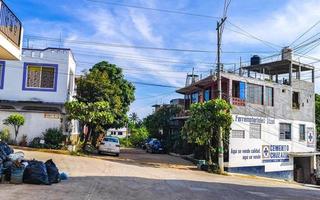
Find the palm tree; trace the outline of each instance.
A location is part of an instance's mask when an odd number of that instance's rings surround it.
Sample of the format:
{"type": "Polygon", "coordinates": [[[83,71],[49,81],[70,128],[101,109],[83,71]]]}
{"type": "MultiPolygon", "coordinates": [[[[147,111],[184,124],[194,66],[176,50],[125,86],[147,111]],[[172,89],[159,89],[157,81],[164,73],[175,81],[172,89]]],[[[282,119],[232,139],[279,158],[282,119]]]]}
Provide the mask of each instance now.
{"type": "Polygon", "coordinates": [[[140,121],[138,116],[137,113],[134,112],[129,115],[129,120],[134,124],[136,124],[140,121]]]}

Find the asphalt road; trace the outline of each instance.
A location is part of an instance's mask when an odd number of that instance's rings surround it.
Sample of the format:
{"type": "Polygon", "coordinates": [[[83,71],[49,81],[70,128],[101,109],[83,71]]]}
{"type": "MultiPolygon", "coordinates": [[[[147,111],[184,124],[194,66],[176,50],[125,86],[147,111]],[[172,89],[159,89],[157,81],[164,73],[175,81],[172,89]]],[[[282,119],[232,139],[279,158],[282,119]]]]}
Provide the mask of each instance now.
{"type": "Polygon", "coordinates": [[[61,171],[67,172],[70,176],[69,180],[54,185],[48,186],[29,185],[25,184],[19,185],[4,184],[0,185],[0,200],[36,200],[40,199],[47,200],[84,200],[121,199],[125,200],[142,199],[162,200],[189,199],[205,199],[234,200],[269,199],[278,200],[283,199],[298,200],[305,199],[309,200],[320,199],[320,190],[283,182],[248,177],[230,176],[225,176],[210,174],[196,170],[190,163],[181,159],[167,155],[146,154],[138,150],[129,150],[118,158],[115,157],[105,156],[94,158],[73,156],[25,151],[26,157],[30,159],[34,158],[44,161],[51,158],[55,161],[61,171]]]}

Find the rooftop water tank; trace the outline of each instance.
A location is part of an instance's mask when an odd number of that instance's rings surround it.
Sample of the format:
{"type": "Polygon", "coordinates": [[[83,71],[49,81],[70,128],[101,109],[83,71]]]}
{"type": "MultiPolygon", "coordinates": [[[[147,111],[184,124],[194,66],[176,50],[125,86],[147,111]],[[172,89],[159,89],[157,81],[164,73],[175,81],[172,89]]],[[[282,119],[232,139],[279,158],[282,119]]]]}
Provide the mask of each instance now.
{"type": "Polygon", "coordinates": [[[251,65],[259,65],[261,62],[261,58],[257,55],[253,55],[251,58],[251,65]]]}

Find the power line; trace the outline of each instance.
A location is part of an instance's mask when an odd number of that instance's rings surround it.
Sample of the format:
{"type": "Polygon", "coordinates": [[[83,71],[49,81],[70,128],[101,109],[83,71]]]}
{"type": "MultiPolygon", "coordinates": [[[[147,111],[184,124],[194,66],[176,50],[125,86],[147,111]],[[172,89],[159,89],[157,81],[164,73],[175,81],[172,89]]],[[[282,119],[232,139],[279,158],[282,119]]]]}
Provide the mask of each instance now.
{"type": "Polygon", "coordinates": [[[305,35],[316,26],[320,23],[320,20],[319,20],[309,28],[303,33],[294,40],[289,46],[291,46],[297,41],[305,35]]]}
{"type": "Polygon", "coordinates": [[[218,17],[207,15],[200,14],[187,12],[175,10],[161,9],[157,8],[147,7],[136,5],[130,4],[126,4],[114,2],[97,0],[88,0],[86,1],[92,2],[104,4],[114,5],[115,6],[126,7],[151,11],[161,12],[173,14],[185,15],[197,17],[213,19],[218,19],[218,17]]]}
{"type": "Polygon", "coordinates": [[[25,35],[26,38],[40,40],[58,42],[70,43],[77,44],[88,45],[93,46],[91,45],[98,46],[108,46],[122,48],[142,49],[152,50],[167,51],[187,52],[198,53],[213,53],[216,51],[208,50],[186,49],[170,48],[155,47],[145,46],[128,45],[124,44],[109,43],[97,42],[89,41],[77,40],[63,39],[47,37],[30,35],[25,35]]]}
{"type": "MultiPolygon", "coordinates": [[[[143,46],[129,45],[125,44],[107,43],[88,41],[79,40],[75,40],[56,38],[49,37],[30,35],[25,35],[25,38],[36,40],[48,41],[57,42],[62,42],[66,43],[83,45],[96,46],[108,46],[120,48],[144,49],[150,50],[167,51],[185,52],[196,53],[216,53],[216,51],[212,50],[191,49],[170,48],[157,47],[143,46]]],[[[224,51],[223,53],[238,54],[242,54],[261,53],[270,53],[270,50],[269,52],[265,51],[224,51]]]]}
{"type": "Polygon", "coordinates": [[[233,23],[229,20],[226,21],[232,26],[238,29],[248,36],[261,42],[267,46],[275,50],[278,50],[278,48],[282,48],[281,46],[267,41],[263,40],[252,34],[248,32],[242,28],[237,25],[233,23]]]}

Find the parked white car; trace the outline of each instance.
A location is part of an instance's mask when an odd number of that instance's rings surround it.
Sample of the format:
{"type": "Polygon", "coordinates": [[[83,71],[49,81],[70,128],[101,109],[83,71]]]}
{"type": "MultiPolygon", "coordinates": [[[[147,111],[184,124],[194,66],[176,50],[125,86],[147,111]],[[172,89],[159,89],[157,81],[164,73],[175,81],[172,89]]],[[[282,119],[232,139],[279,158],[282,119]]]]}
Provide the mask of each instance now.
{"type": "Polygon", "coordinates": [[[100,144],[99,147],[99,154],[105,153],[114,154],[117,156],[119,156],[120,152],[120,143],[118,138],[117,137],[113,137],[109,136],[107,138],[106,136],[100,144]]]}

